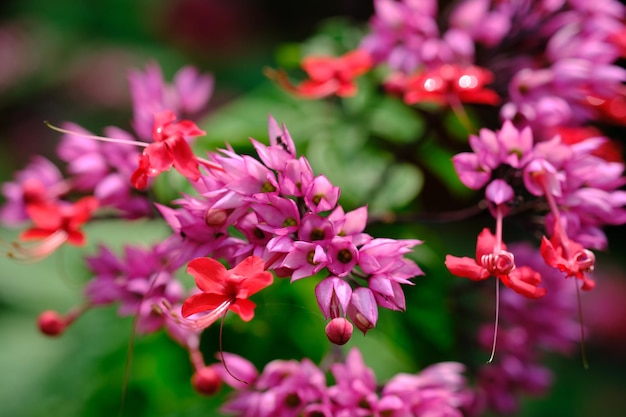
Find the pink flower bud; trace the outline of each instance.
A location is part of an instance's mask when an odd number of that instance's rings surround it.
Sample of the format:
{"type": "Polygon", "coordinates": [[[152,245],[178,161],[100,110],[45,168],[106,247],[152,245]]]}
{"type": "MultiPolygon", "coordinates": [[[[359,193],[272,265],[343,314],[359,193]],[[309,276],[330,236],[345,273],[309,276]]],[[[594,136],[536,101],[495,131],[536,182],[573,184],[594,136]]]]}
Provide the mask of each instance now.
{"type": "Polygon", "coordinates": [[[68,323],[66,319],[57,312],[51,310],[47,310],[40,314],[38,321],[38,327],[42,333],[48,336],[60,336],[64,331],[69,323],[68,323]]]}
{"type": "Polygon", "coordinates": [[[365,334],[369,330],[375,326],[378,318],[378,306],[376,300],[372,291],[367,288],[361,287],[354,290],[351,297],[351,303],[348,309],[348,315],[356,327],[365,334]]]}
{"type": "Polygon", "coordinates": [[[348,320],[344,318],[339,317],[331,320],[327,325],[325,329],[328,340],[332,343],[338,345],[343,345],[349,341],[352,335],[353,330],[353,326],[348,320]]]}
{"type": "Polygon", "coordinates": [[[196,371],[193,375],[191,379],[191,383],[195,391],[203,395],[210,396],[218,392],[221,386],[221,380],[216,370],[211,367],[203,367],[196,371]]]}

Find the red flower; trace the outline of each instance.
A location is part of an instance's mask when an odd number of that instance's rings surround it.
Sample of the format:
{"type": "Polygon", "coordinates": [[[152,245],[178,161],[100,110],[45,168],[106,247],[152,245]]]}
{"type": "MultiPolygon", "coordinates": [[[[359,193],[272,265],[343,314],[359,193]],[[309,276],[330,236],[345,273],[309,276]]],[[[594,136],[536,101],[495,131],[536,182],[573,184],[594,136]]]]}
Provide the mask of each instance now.
{"type": "Polygon", "coordinates": [[[169,170],[173,166],[181,174],[193,181],[198,180],[200,173],[197,160],[185,138],[205,135],[204,131],[191,121],[185,120],[175,123],[176,115],[172,112],[168,110],[154,114],[153,142],[145,148],[139,160],[139,166],[131,177],[131,182],[136,189],[144,189],[147,184],[147,177],[156,177],[162,172],[169,170]]]}
{"type": "Polygon", "coordinates": [[[447,254],[445,263],[450,272],[455,275],[477,281],[486,279],[490,276],[494,276],[502,281],[504,285],[512,289],[516,292],[528,298],[539,298],[546,294],[546,289],[537,286],[542,282],[540,274],[525,266],[517,268],[515,266],[513,254],[506,251],[505,243],[501,243],[501,250],[495,252],[496,238],[487,227],[479,234],[477,241],[476,259],[465,257],[460,258],[447,254]]]}
{"type": "Polygon", "coordinates": [[[187,272],[194,276],[197,286],[203,292],[191,296],[182,304],[182,314],[185,318],[197,313],[208,312],[208,314],[193,321],[198,328],[206,328],[226,313],[228,309],[239,315],[245,321],[250,321],[254,315],[255,303],[247,298],[273,283],[273,275],[264,269],[264,262],[261,258],[251,255],[232,269],[228,270],[219,262],[210,258],[197,258],[188,263],[187,272]]]}
{"type": "Polygon", "coordinates": [[[493,73],[483,68],[475,66],[464,67],[447,64],[433,70],[417,74],[405,79],[392,79],[389,84],[393,91],[402,90],[404,97],[404,101],[408,104],[427,101],[442,104],[452,104],[456,101],[468,103],[495,105],[499,103],[499,96],[492,90],[485,88],[493,79],[493,73]]]}
{"type": "Polygon", "coordinates": [[[290,92],[306,98],[318,99],[335,94],[341,97],[348,97],[353,96],[358,92],[354,79],[368,71],[372,66],[372,59],[366,51],[356,49],[339,57],[313,56],[304,58],[300,65],[310,78],[295,86],[291,83],[283,71],[267,71],[267,75],[279,83],[285,89],[290,92]]]}
{"type": "Polygon", "coordinates": [[[88,221],[92,214],[97,208],[99,204],[95,197],[85,197],[72,204],[62,204],[59,202],[46,202],[31,204],[27,204],[26,210],[34,224],[33,227],[23,232],[19,237],[23,240],[43,240],[62,231],[66,236],[65,241],[75,245],[80,245],[84,244],[85,238],[83,233],[79,228],[88,221]]]}
{"type": "Polygon", "coordinates": [[[559,233],[555,233],[549,241],[544,235],[542,242],[540,252],[546,264],[559,270],[566,273],[566,277],[575,277],[583,281],[582,290],[592,290],[595,286],[595,282],[584,274],[593,271],[595,263],[595,255],[581,245],[573,241],[568,240],[564,242],[559,238],[559,233]]]}

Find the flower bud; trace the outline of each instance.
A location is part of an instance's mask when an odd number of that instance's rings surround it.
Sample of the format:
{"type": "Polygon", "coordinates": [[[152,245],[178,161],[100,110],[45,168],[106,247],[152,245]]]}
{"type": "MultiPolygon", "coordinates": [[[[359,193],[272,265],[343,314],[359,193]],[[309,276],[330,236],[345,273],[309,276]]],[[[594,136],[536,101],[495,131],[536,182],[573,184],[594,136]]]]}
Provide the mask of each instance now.
{"type": "Polygon", "coordinates": [[[574,259],[580,271],[585,272],[593,272],[595,265],[595,257],[594,253],[587,249],[582,249],[574,255],[574,259]]]}
{"type": "Polygon", "coordinates": [[[344,318],[339,317],[331,320],[327,325],[325,329],[328,340],[332,343],[338,345],[343,345],[349,341],[352,335],[353,330],[353,326],[348,320],[344,318]]]}
{"type": "Polygon", "coordinates": [[[60,336],[64,331],[67,326],[68,322],[65,318],[55,311],[47,310],[40,314],[38,318],[38,327],[42,333],[48,336],[60,336]]]}
{"type": "Polygon", "coordinates": [[[213,367],[207,366],[202,368],[201,368],[194,373],[191,379],[192,385],[195,391],[203,395],[210,396],[218,392],[221,386],[221,380],[218,374],[213,367]]]}

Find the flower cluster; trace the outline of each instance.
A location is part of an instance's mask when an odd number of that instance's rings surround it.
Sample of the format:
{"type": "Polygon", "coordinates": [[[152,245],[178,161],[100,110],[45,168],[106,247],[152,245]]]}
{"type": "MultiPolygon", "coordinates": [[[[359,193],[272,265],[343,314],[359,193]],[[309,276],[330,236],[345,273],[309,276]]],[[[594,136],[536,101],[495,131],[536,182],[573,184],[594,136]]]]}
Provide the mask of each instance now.
{"type": "Polygon", "coordinates": [[[422,241],[375,238],[364,232],[367,221],[366,206],[347,212],[338,204],[340,192],[324,175],[315,175],[307,159],[296,155],[295,145],[286,127],[269,118],[269,146],[251,139],[259,158],[239,154],[230,147],[199,157],[193,153],[189,140],[205,133],[191,120],[178,120],[174,112],[163,107],[170,104],[179,110],[194,110],[208,99],[210,79],[185,68],[176,76],[174,86],[166,85],[154,64],[145,73],[131,72],[131,90],[135,112],[134,125],[138,138],[153,140],[147,143],[118,128],[109,127],[101,138],[71,123],[55,129],[64,133],[57,153],[66,164],[67,178],[49,161],[40,157],[3,187],[7,200],[1,215],[6,224],[29,220],[34,224],[19,236],[21,240],[44,239],[40,244],[29,248],[18,242],[8,245],[8,255],[28,260],[48,255],[65,242],[81,245],[86,239],[80,227],[100,213],[112,213],[126,220],[155,215],[153,205],[173,231],[169,237],[150,246],[126,246],[121,257],[103,244],[96,255],[87,257],[87,265],[94,275],[85,288],[86,305],[63,316],[47,311],[40,318],[40,327],[45,334],[60,335],[72,321],[89,308],[118,302],[120,315],[135,315],[135,329],[142,334],[164,329],[189,352],[198,380],[208,372],[199,350],[199,332],[231,310],[247,321],[254,317],[254,303],[247,298],[273,282],[272,272],[293,281],[315,276],[319,281],[314,294],[325,317],[332,320],[327,327],[328,339],[339,345],[351,338],[352,323],[364,333],[376,325],[379,307],[403,311],[406,306],[401,284],[411,284],[410,279],[423,273],[415,263],[404,256],[422,241]],[[150,202],[143,190],[151,188],[154,178],[173,168],[189,181],[191,191],[172,201],[150,202]],[[185,265],[199,288],[188,292],[176,276],[176,271],[185,265]],[[151,135],[147,137],[142,120],[152,111],[151,135]],[[196,85],[196,96],[189,104],[182,96],[196,85]],[[60,196],[83,196],[75,201],[60,201],[60,196]],[[228,271],[222,262],[234,266],[228,271]]]}
{"type": "Polygon", "coordinates": [[[248,361],[234,354],[224,354],[224,358],[232,368],[235,375],[246,383],[236,380],[219,365],[212,366],[225,382],[236,390],[233,396],[221,409],[226,413],[253,417],[262,416],[347,416],[364,415],[397,417],[404,416],[443,415],[460,417],[473,401],[473,394],[467,387],[463,375],[464,365],[454,362],[440,363],[427,367],[417,374],[398,374],[382,386],[378,386],[372,370],[366,366],[359,351],[355,347],[348,352],[344,363],[338,362],[330,365],[330,371],[335,380],[332,386],[327,385],[324,372],[309,360],[296,361],[275,360],[267,364],[261,373],[248,361]]]}

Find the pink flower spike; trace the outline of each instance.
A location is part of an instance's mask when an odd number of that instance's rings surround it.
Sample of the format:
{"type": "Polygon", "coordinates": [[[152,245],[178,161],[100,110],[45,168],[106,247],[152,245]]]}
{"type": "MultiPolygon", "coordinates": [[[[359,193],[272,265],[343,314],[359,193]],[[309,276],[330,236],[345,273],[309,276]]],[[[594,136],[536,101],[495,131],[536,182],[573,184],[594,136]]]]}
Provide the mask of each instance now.
{"type": "Polygon", "coordinates": [[[193,320],[194,324],[200,328],[206,328],[226,313],[227,308],[239,315],[245,322],[253,319],[255,304],[247,298],[273,283],[273,277],[271,273],[264,270],[264,263],[261,258],[251,255],[232,269],[228,270],[219,262],[210,258],[196,258],[188,264],[187,271],[195,278],[196,284],[202,292],[191,296],[182,305],[182,315],[186,318],[197,313],[209,312],[206,316],[193,320]]]}

